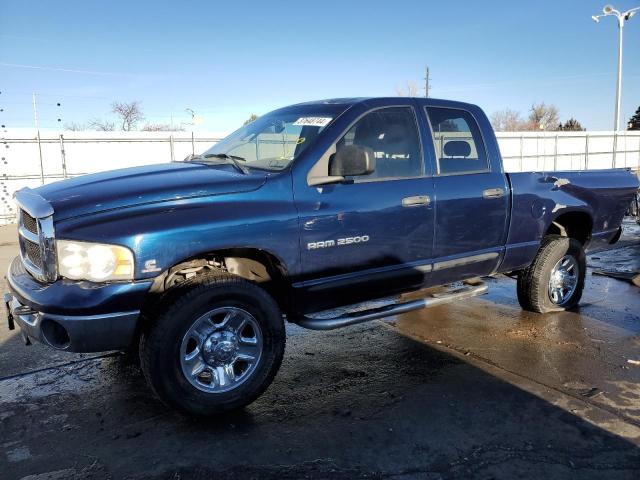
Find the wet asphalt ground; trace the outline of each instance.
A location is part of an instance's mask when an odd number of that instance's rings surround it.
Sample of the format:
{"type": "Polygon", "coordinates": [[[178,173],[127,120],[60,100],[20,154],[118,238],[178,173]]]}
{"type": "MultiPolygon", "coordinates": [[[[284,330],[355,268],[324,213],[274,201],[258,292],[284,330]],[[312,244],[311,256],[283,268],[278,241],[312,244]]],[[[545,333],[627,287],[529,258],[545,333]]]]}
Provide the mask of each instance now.
{"type": "MultiPolygon", "coordinates": [[[[150,394],[137,367],[119,355],[80,355],[55,352],[40,345],[23,346],[17,333],[8,331],[3,317],[0,326],[0,479],[132,478],[137,479],[343,478],[443,479],[454,478],[574,478],[579,479],[640,478],[640,290],[629,282],[589,273],[579,311],[540,315],[521,311],[516,301],[515,281],[502,276],[489,280],[491,293],[480,298],[327,333],[306,331],[290,325],[286,356],[276,380],[263,397],[241,412],[208,421],[189,419],[169,411],[150,394]]],[[[599,269],[634,269],[640,262],[640,234],[633,227],[616,250],[591,254],[590,264],[599,269]]],[[[11,226],[0,228],[0,268],[4,270],[17,248],[11,226]]]]}

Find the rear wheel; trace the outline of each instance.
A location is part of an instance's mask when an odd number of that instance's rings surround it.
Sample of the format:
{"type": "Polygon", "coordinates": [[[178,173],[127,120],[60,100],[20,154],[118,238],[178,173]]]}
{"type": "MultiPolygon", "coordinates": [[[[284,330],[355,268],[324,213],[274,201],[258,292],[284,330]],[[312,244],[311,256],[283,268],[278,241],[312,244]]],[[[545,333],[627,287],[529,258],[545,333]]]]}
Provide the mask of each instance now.
{"type": "Polygon", "coordinates": [[[271,383],[282,361],[285,343],[285,330],[282,315],[275,301],[260,287],[238,277],[222,272],[196,277],[170,291],[159,307],[150,327],[142,335],[140,345],[141,367],[149,384],[158,397],[170,406],[186,413],[208,416],[243,407],[256,399],[271,383]]]}
{"type": "Polygon", "coordinates": [[[583,292],[586,269],[586,258],[582,245],[575,239],[554,235],[550,235],[544,238],[540,248],[534,260],[530,266],[519,273],[517,289],[519,303],[523,309],[541,313],[568,310],[577,306],[583,292]]]}

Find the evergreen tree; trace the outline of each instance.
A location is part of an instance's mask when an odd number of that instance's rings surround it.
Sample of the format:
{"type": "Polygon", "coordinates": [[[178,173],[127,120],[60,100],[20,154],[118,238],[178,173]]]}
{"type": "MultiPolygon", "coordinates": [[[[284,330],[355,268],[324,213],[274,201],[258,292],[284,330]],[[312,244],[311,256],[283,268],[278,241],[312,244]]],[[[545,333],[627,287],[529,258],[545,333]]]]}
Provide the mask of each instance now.
{"type": "Polygon", "coordinates": [[[640,130],[640,108],[639,106],[635,113],[631,118],[628,123],[628,130],[640,130]]]}
{"type": "Polygon", "coordinates": [[[582,126],[579,121],[572,117],[563,124],[560,124],[558,130],[565,131],[582,131],[586,130],[582,126]]]}

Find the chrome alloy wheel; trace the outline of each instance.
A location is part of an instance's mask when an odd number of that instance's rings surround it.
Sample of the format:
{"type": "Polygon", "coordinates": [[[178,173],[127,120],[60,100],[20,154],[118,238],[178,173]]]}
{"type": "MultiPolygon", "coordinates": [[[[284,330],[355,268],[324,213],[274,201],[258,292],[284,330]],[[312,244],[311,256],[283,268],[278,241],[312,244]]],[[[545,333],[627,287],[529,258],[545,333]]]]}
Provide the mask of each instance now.
{"type": "Polygon", "coordinates": [[[263,343],[261,328],[255,318],[248,311],[235,307],[222,307],[207,312],[196,320],[183,337],[180,349],[180,362],[184,376],[191,384],[200,390],[209,393],[222,393],[236,388],[247,380],[255,370],[261,358],[263,343]]]}
{"type": "Polygon", "coordinates": [[[548,289],[549,297],[552,303],[559,306],[566,304],[571,298],[576,290],[579,274],[579,268],[578,263],[575,257],[571,255],[565,255],[555,265],[551,272],[548,289]]]}

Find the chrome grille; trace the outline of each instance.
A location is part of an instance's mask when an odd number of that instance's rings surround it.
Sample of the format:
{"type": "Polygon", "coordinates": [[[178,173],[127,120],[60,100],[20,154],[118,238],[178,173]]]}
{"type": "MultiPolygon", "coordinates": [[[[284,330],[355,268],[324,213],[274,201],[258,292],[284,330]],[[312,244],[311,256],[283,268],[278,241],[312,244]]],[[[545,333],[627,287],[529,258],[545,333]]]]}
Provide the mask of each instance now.
{"type": "Polygon", "coordinates": [[[40,245],[24,238],[22,241],[24,250],[24,254],[27,258],[34,266],[40,270],[43,268],[42,255],[40,245]]]}
{"type": "Polygon", "coordinates": [[[18,232],[21,258],[25,269],[37,280],[45,282],[54,282],[57,278],[57,267],[55,245],[55,237],[53,223],[53,210],[50,204],[34,191],[27,188],[17,191],[14,198],[20,209],[20,218],[18,232]]]}
{"type": "Polygon", "coordinates": [[[26,212],[27,211],[21,210],[21,223],[25,228],[28,231],[36,235],[38,232],[37,220],[26,212]]]}

